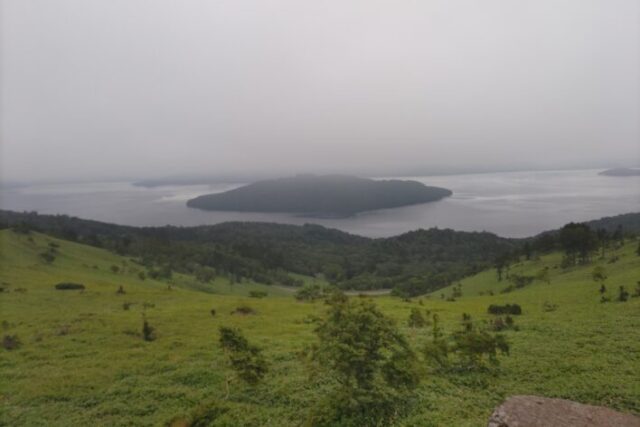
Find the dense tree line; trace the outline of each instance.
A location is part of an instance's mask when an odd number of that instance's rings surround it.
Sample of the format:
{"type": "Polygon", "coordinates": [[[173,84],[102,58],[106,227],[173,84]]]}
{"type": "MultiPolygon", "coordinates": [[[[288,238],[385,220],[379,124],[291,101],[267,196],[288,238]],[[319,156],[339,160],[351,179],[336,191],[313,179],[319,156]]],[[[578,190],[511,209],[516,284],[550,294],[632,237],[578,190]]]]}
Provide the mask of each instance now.
{"type": "Polygon", "coordinates": [[[261,283],[300,284],[289,273],[323,277],[333,284],[344,289],[376,289],[397,287],[402,293],[414,295],[443,287],[462,277],[490,266],[496,253],[514,250],[518,245],[515,240],[501,238],[489,233],[474,233],[435,229],[415,231],[387,239],[370,239],[315,225],[298,226],[277,224],[232,222],[209,226],[187,227],[134,227],[109,224],[61,215],[45,215],[0,211],[0,223],[18,229],[26,228],[44,232],[62,238],[100,247],[135,258],[146,267],[152,276],[167,277],[174,271],[192,274],[206,282],[219,274],[239,280],[250,279],[261,283]]]}
{"type": "Polygon", "coordinates": [[[301,226],[265,223],[232,222],[208,226],[186,227],[132,227],[85,220],[64,215],[46,215],[0,211],[0,227],[11,227],[18,231],[36,230],[61,238],[100,247],[134,258],[145,266],[150,277],[170,277],[173,271],[191,274],[205,283],[221,275],[235,282],[247,279],[266,284],[302,285],[290,273],[322,277],[337,287],[356,290],[394,288],[398,294],[408,296],[426,293],[449,285],[464,277],[493,266],[498,270],[499,279],[508,271],[509,265],[521,257],[529,258],[538,254],[559,249],[564,249],[570,262],[583,262],[607,245],[618,244],[632,228],[624,230],[620,225],[634,223],[633,216],[621,216],[622,224],[616,224],[616,218],[599,220],[600,233],[584,224],[569,224],[561,230],[542,234],[530,239],[508,239],[484,232],[460,232],[447,229],[418,230],[389,238],[371,239],[312,224],[301,226]]]}

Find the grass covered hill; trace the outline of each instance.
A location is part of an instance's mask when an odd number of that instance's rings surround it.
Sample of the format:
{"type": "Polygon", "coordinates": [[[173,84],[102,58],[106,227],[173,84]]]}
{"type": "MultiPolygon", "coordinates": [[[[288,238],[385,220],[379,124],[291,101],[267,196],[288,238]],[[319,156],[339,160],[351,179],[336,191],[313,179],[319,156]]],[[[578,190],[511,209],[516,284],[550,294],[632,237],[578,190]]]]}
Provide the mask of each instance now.
{"type": "MultiPolygon", "coordinates": [[[[321,301],[297,302],[288,291],[247,281],[236,283],[221,275],[211,283],[207,293],[199,291],[201,284],[194,275],[174,272],[171,278],[140,278],[145,268],[132,257],[35,232],[0,231],[0,316],[3,338],[0,366],[0,424],[64,426],[99,425],[186,425],[195,420],[213,426],[313,425],[313,413],[331,390],[331,377],[314,375],[305,354],[317,341],[314,319],[325,316],[328,306],[321,301]],[[233,380],[227,389],[227,380],[233,377],[227,356],[218,343],[220,326],[239,328],[250,342],[261,348],[269,368],[263,380],[254,386],[233,380]],[[54,285],[61,282],[84,284],[84,290],[57,290],[54,285]],[[143,321],[152,329],[153,340],[144,340],[143,321]],[[54,253],[54,260],[48,261],[44,253],[54,253]]],[[[640,391],[636,375],[640,370],[640,297],[635,297],[640,268],[637,240],[625,239],[625,243],[611,247],[605,259],[594,258],[590,263],[562,268],[562,253],[556,252],[514,262],[500,282],[494,268],[463,279],[461,284],[437,291],[430,295],[408,299],[385,296],[370,298],[380,311],[391,319],[419,357],[420,381],[390,424],[396,426],[483,426],[494,407],[511,394],[533,394],[570,399],[640,414],[640,391]],[[477,371],[435,369],[422,355],[422,348],[431,340],[432,326],[410,327],[408,321],[416,309],[428,319],[436,313],[444,334],[464,329],[463,313],[480,328],[493,327],[498,317],[487,312],[489,306],[521,306],[521,314],[512,316],[514,324],[501,332],[510,345],[510,355],[499,357],[499,366],[477,371]],[[505,291],[519,277],[537,277],[528,284],[505,291]],[[625,301],[618,300],[620,285],[630,293],[625,301]]]]}
{"type": "Polygon", "coordinates": [[[443,188],[426,186],[416,181],[388,180],[375,180],[343,175],[299,175],[292,177],[261,181],[221,193],[202,195],[186,202],[189,207],[207,210],[265,212],[285,212],[316,216],[350,216],[359,212],[390,208],[436,201],[451,195],[451,191],[443,188]]]}
{"type": "MultiPolygon", "coordinates": [[[[511,258],[526,251],[530,256],[562,248],[559,230],[526,239],[506,239],[490,233],[466,232],[439,229],[419,230],[384,239],[371,239],[312,224],[300,226],[264,223],[248,223],[232,222],[208,226],[186,227],[134,227],[111,224],[60,215],[43,215],[0,210],[0,227],[39,231],[61,238],[106,249],[121,255],[136,258],[152,276],[170,278],[174,273],[195,275],[205,285],[218,276],[235,282],[248,281],[274,285],[301,286],[300,276],[315,277],[347,290],[394,289],[401,294],[414,295],[430,292],[452,284],[462,278],[502,263],[509,263],[511,258]]],[[[605,218],[587,223],[593,230],[609,230],[603,235],[594,236],[598,245],[609,245],[612,237],[619,239],[626,233],[637,233],[640,229],[640,213],[605,218]]]]}
{"type": "Polygon", "coordinates": [[[46,215],[0,211],[0,226],[32,229],[93,246],[105,248],[117,253],[138,258],[148,269],[167,275],[171,272],[207,275],[214,275],[271,284],[298,285],[295,275],[301,275],[321,277],[344,289],[388,289],[413,279],[420,281],[418,293],[444,286],[465,275],[479,271],[491,265],[496,255],[516,249],[518,242],[488,233],[473,233],[434,229],[409,233],[388,239],[370,239],[311,224],[299,226],[263,223],[244,223],[234,222],[198,227],[130,227],[85,220],[62,215],[46,215]]]}

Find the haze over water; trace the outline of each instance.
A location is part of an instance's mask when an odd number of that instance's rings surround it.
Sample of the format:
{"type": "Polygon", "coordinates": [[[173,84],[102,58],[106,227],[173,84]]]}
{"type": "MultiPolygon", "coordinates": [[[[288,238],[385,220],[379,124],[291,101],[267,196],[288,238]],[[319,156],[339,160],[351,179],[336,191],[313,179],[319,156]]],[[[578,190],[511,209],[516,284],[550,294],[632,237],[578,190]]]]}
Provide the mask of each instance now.
{"type": "Polygon", "coordinates": [[[108,222],[138,226],[180,225],[185,226],[212,224],[229,221],[262,221],[294,224],[315,223],[356,234],[373,237],[382,237],[400,234],[414,229],[436,227],[467,231],[489,231],[506,237],[524,237],[561,226],[569,221],[584,221],[617,214],[640,211],[640,177],[616,177],[598,176],[598,170],[573,170],[569,171],[516,172],[414,177],[403,177],[399,179],[412,179],[428,184],[452,189],[453,196],[438,202],[363,213],[353,217],[336,219],[304,218],[286,214],[211,212],[188,208],[185,204],[188,199],[203,194],[227,190],[240,185],[235,183],[211,185],[167,186],[152,188],[137,187],[127,182],[109,182],[35,185],[17,188],[5,188],[0,191],[0,205],[2,209],[36,211],[49,214],[65,214],[108,222]]]}

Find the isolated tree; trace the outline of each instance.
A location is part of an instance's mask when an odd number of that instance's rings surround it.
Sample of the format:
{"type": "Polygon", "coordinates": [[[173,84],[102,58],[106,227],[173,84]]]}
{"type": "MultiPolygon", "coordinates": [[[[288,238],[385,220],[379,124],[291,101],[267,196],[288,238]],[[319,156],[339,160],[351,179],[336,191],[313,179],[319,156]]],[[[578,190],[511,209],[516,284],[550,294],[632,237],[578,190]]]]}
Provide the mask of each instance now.
{"type": "Polygon", "coordinates": [[[459,284],[453,286],[452,292],[452,296],[453,298],[457,298],[462,297],[462,285],[461,283],[457,283],[459,284]]]}
{"type": "MultiPolygon", "coordinates": [[[[239,379],[250,385],[255,385],[261,381],[268,371],[268,366],[260,348],[249,343],[239,330],[222,326],[218,329],[220,334],[219,343],[227,357],[229,365],[239,379]]],[[[228,393],[228,386],[231,381],[231,377],[227,381],[227,395],[228,393]]]]}
{"type": "Polygon", "coordinates": [[[433,314],[433,324],[431,338],[424,346],[423,351],[426,361],[430,364],[438,368],[446,368],[449,364],[448,356],[449,352],[449,346],[447,341],[444,336],[443,330],[439,323],[439,318],[437,314],[433,314]]]}
{"type": "Polygon", "coordinates": [[[154,341],[156,338],[155,332],[155,328],[151,326],[144,315],[143,316],[143,320],[142,335],[144,340],[147,341],[154,341]]]}
{"type": "Polygon", "coordinates": [[[598,229],[597,232],[597,237],[601,250],[601,258],[605,258],[605,251],[608,245],[610,236],[606,229],[598,229]]]}
{"type": "Polygon", "coordinates": [[[414,307],[411,310],[408,321],[408,326],[414,328],[421,328],[426,326],[427,322],[422,313],[420,309],[414,307]]]}
{"type": "Polygon", "coordinates": [[[607,277],[606,269],[602,266],[597,266],[593,269],[592,274],[592,278],[595,282],[600,283],[603,287],[607,277]]]}
{"type": "Polygon", "coordinates": [[[626,291],[624,287],[625,286],[620,286],[619,289],[618,301],[623,302],[627,301],[629,297],[629,292],[626,291]]]}
{"type": "Polygon", "coordinates": [[[522,251],[524,256],[526,260],[530,260],[532,255],[532,246],[527,240],[523,246],[522,251]]]}
{"type": "Polygon", "coordinates": [[[497,257],[494,262],[494,266],[496,270],[497,274],[498,281],[502,281],[503,277],[503,274],[509,263],[509,258],[507,254],[502,254],[497,257]]]}
{"type": "Polygon", "coordinates": [[[578,261],[585,263],[589,261],[591,253],[597,248],[597,238],[591,230],[586,224],[578,223],[569,223],[561,229],[558,237],[560,244],[565,253],[565,263],[568,265],[575,265],[578,261]]]}
{"type": "Polygon", "coordinates": [[[320,320],[315,330],[319,342],[311,349],[311,359],[318,369],[327,373],[326,377],[334,379],[334,391],[328,394],[322,409],[311,416],[313,425],[351,425],[355,426],[388,425],[389,421],[397,412],[405,401],[409,391],[415,388],[419,381],[416,357],[405,338],[401,335],[392,320],[387,317],[369,300],[351,301],[337,293],[327,300],[329,307],[325,317],[320,320]]]}

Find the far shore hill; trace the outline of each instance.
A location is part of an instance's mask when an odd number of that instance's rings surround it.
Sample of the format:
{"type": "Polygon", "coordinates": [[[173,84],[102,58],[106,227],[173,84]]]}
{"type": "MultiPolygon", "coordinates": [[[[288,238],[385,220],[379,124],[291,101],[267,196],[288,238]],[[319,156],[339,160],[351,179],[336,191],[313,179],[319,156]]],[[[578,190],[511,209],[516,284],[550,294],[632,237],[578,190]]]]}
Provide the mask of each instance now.
{"type": "Polygon", "coordinates": [[[610,169],[600,172],[599,175],[610,176],[622,177],[629,176],[640,176],[640,168],[613,168],[615,169],[610,169]]]}
{"type": "Polygon", "coordinates": [[[252,212],[291,213],[313,217],[347,217],[360,212],[433,202],[452,195],[451,191],[444,188],[428,186],[416,181],[406,180],[376,180],[345,175],[304,175],[256,182],[226,192],[203,195],[188,201],[186,206],[206,210],[252,212]]]}

